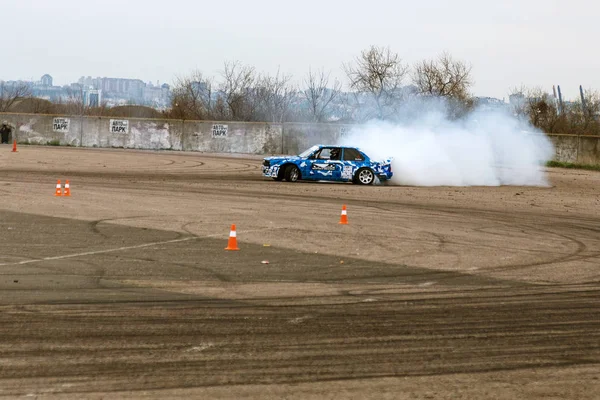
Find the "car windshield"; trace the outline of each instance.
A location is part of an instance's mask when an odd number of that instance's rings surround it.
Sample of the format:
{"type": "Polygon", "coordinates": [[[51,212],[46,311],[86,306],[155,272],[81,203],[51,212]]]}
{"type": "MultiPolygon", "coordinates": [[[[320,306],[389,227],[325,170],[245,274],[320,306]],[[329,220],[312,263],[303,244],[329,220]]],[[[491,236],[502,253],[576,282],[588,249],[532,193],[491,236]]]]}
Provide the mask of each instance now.
{"type": "Polygon", "coordinates": [[[314,146],[310,148],[299,154],[299,157],[305,158],[307,157],[317,150],[318,150],[318,146],[314,146]]]}

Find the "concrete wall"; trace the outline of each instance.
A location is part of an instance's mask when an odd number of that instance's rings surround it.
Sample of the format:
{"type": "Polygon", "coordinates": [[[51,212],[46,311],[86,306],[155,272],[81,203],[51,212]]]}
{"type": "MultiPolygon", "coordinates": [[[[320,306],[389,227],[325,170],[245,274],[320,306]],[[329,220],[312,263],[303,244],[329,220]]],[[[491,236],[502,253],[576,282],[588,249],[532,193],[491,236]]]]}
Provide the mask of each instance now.
{"type": "MultiPolygon", "coordinates": [[[[19,143],[38,144],[54,144],[90,147],[111,147],[145,149],[257,154],[297,154],[315,144],[335,144],[353,125],[333,124],[290,123],[281,124],[263,123],[225,122],[146,119],[126,118],[114,118],[128,121],[126,132],[112,132],[111,117],[92,117],[28,114],[5,114],[0,114],[0,120],[6,120],[18,128],[12,135],[19,143]],[[68,129],[56,130],[53,125],[56,117],[68,119],[68,129]],[[227,125],[226,135],[214,135],[213,128],[217,125],[227,125]]],[[[600,137],[551,134],[547,135],[554,144],[556,161],[600,165],[600,137]]]]}
{"type": "Polygon", "coordinates": [[[245,153],[254,154],[273,154],[281,152],[282,132],[282,124],[258,123],[228,122],[186,121],[180,122],[183,127],[183,144],[182,149],[188,151],[245,153]],[[223,124],[227,126],[227,136],[223,137],[213,137],[213,125],[223,124]]]}
{"type": "Polygon", "coordinates": [[[80,136],[76,133],[81,131],[81,119],[69,118],[69,127],[67,132],[53,132],[52,125],[54,117],[63,117],[61,116],[42,115],[30,114],[1,114],[0,117],[3,121],[6,120],[11,124],[16,127],[16,131],[13,131],[13,136],[19,143],[42,144],[58,143],[62,145],[80,146],[80,136]]]}
{"type": "Polygon", "coordinates": [[[600,164],[600,142],[598,137],[594,136],[579,136],[579,150],[577,159],[577,163],[594,165],[595,164],[600,164]]]}
{"type": "Polygon", "coordinates": [[[553,160],[563,162],[570,162],[574,163],[577,162],[578,156],[579,150],[578,152],[579,141],[577,136],[571,135],[566,135],[552,134],[548,135],[554,146],[555,152],[555,156],[553,160]]]}
{"type": "Polygon", "coordinates": [[[553,134],[548,135],[548,136],[554,144],[555,152],[554,160],[564,162],[594,165],[600,165],[600,137],[596,136],[585,136],[553,134]]]}
{"type": "Polygon", "coordinates": [[[13,137],[21,144],[58,144],[66,146],[101,147],[110,147],[144,149],[200,151],[205,152],[224,152],[258,154],[274,154],[283,152],[282,124],[168,120],[124,118],[67,116],[31,114],[0,114],[0,120],[6,120],[16,127],[13,137]],[[127,120],[127,129],[123,132],[111,132],[111,120],[127,120]],[[213,136],[213,128],[216,124],[228,127],[224,136],[213,136]],[[69,124],[55,129],[54,123],[58,117],[69,124]]]}

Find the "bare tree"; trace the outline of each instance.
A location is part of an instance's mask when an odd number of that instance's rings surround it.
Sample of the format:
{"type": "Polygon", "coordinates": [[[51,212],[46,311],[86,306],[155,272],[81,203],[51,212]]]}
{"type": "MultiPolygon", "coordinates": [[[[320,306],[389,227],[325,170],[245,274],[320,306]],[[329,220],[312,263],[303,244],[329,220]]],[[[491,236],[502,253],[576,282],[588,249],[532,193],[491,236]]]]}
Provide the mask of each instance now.
{"type": "Polygon", "coordinates": [[[450,99],[448,106],[470,106],[472,103],[472,97],[469,91],[472,85],[471,70],[471,66],[462,61],[454,60],[448,53],[444,53],[436,59],[421,61],[414,66],[412,77],[413,84],[417,87],[417,93],[421,95],[450,99]]]}
{"type": "Polygon", "coordinates": [[[83,87],[79,85],[75,85],[71,87],[65,89],[66,97],[59,97],[55,102],[55,112],[62,114],[75,115],[83,116],[87,114],[88,108],[85,104],[84,99],[83,87]]]}
{"type": "Polygon", "coordinates": [[[288,121],[290,117],[289,115],[291,106],[297,97],[298,92],[297,87],[289,84],[282,88],[282,89],[276,97],[276,99],[274,103],[276,112],[279,116],[278,122],[274,119],[272,121],[282,123],[288,121]]]}
{"type": "Polygon", "coordinates": [[[512,88],[509,92],[509,98],[510,108],[514,116],[515,116],[521,119],[525,119],[528,118],[527,104],[527,100],[526,95],[528,93],[528,89],[522,85],[520,87],[516,87],[512,88]]]}
{"type": "Polygon", "coordinates": [[[213,96],[213,82],[212,78],[205,78],[200,71],[195,70],[189,76],[177,78],[172,92],[171,103],[171,110],[174,117],[184,119],[195,119],[200,120],[213,118],[214,99],[213,96]]]}
{"type": "Polygon", "coordinates": [[[28,97],[22,101],[17,105],[12,108],[18,112],[36,114],[49,114],[53,113],[55,109],[55,105],[50,101],[45,99],[33,97],[28,97]]]}
{"type": "Polygon", "coordinates": [[[514,89],[509,97],[512,105],[514,114],[528,120],[534,126],[548,133],[556,132],[564,129],[566,114],[561,114],[556,100],[549,94],[540,88],[533,88],[529,89],[524,87],[514,89]]]}
{"type": "Polygon", "coordinates": [[[339,122],[350,123],[354,122],[356,119],[354,115],[355,112],[358,107],[357,106],[356,97],[351,94],[347,93],[340,93],[339,99],[335,107],[335,112],[339,119],[338,120],[339,122]]]}
{"type": "Polygon", "coordinates": [[[255,98],[253,102],[256,106],[254,112],[254,120],[277,122],[283,122],[290,105],[296,93],[296,89],[291,83],[292,76],[284,74],[279,71],[273,76],[267,74],[259,76],[256,81],[256,85],[253,91],[255,98]]]}
{"type": "Polygon", "coordinates": [[[68,89],[67,92],[67,98],[65,104],[65,108],[67,113],[73,115],[81,115],[79,116],[87,115],[88,113],[89,106],[85,104],[84,93],[83,86],[79,85],[68,89]]]}
{"type": "Polygon", "coordinates": [[[330,73],[325,73],[323,69],[315,72],[310,69],[304,81],[305,88],[302,93],[307,102],[309,107],[311,120],[315,122],[323,122],[326,118],[330,111],[330,107],[333,101],[339,96],[341,88],[341,83],[335,79],[331,88],[329,87],[330,73]]]}
{"type": "Polygon", "coordinates": [[[535,126],[547,132],[552,132],[549,125],[553,125],[554,120],[558,119],[558,107],[555,101],[551,98],[549,94],[544,91],[540,88],[535,88],[528,91],[526,95],[526,111],[530,121],[535,126]]]}
{"type": "Polygon", "coordinates": [[[0,112],[8,112],[15,102],[22,98],[31,97],[31,91],[29,87],[26,83],[18,82],[13,84],[9,84],[3,81],[0,84],[0,112]]]}
{"type": "Polygon", "coordinates": [[[585,120],[586,125],[594,121],[597,121],[600,116],[600,94],[597,90],[588,89],[584,91],[583,100],[579,100],[576,104],[581,109],[581,113],[585,120]]]}
{"type": "Polygon", "coordinates": [[[372,46],[370,48],[361,52],[361,55],[356,58],[353,63],[343,66],[350,83],[350,87],[359,94],[366,95],[370,99],[374,101],[374,106],[377,118],[383,119],[389,117],[395,110],[399,103],[403,98],[403,92],[401,88],[402,83],[408,71],[408,66],[405,65],[397,53],[393,53],[389,48],[383,48],[372,46]]]}
{"type": "Polygon", "coordinates": [[[254,67],[244,65],[237,61],[226,62],[222,74],[223,81],[221,86],[221,90],[223,94],[225,103],[227,104],[229,113],[232,120],[250,120],[254,110],[255,104],[251,101],[252,95],[252,89],[257,79],[254,67]]]}
{"type": "Polygon", "coordinates": [[[583,99],[579,99],[571,104],[565,106],[562,113],[567,120],[568,125],[563,133],[570,133],[588,135],[594,134],[595,135],[600,134],[600,93],[595,90],[589,89],[584,92],[583,99]]]}

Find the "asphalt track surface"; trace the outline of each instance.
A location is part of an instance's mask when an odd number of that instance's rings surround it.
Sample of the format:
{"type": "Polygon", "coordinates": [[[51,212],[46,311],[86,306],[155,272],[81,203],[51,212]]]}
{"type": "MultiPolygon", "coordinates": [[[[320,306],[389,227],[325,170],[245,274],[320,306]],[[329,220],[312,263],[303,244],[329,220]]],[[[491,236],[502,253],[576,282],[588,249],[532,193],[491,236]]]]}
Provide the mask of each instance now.
{"type": "Polygon", "coordinates": [[[21,146],[16,154],[4,145],[0,151],[0,398],[249,398],[458,399],[489,398],[600,399],[600,173],[548,169],[549,187],[446,187],[426,188],[386,185],[365,187],[349,184],[275,182],[260,176],[260,157],[190,153],[21,146]],[[70,179],[72,197],[54,197],[56,179],[70,179]],[[236,224],[240,251],[225,251],[231,223],[236,224]],[[348,206],[349,225],[338,224],[343,204],[348,206]]]}

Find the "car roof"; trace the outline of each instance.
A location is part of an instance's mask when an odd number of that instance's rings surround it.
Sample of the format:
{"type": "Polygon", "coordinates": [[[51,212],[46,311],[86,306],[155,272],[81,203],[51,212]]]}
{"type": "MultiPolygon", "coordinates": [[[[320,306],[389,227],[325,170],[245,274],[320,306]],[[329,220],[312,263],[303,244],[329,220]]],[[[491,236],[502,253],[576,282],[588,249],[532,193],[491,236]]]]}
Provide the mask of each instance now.
{"type": "Polygon", "coordinates": [[[317,147],[321,148],[330,147],[347,148],[359,149],[359,148],[355,146],[337,145],[319,144],[318,143],[317,147]]]}

